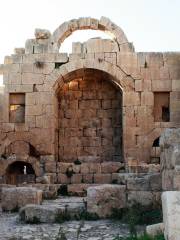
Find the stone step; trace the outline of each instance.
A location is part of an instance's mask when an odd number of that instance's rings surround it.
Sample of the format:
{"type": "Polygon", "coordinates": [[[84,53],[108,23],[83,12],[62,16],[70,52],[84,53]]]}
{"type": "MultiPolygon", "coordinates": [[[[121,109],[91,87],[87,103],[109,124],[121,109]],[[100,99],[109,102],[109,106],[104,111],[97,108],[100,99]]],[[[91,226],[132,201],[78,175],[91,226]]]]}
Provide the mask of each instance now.
{"type": "Polygon", "coordinates": [[[53,200],[45,200],[42,205],[38,205],[32,204],[27,205],[20,210],[20,219],[28,223],[56,223],[54,222],[60,223],[67,220],[74,219],[80,219],[83,213],[85,213],[86,209],[86,200],[85,198],[75,197],[58,197],[57,199],[53,200]]]}
{"type": "MultiPolygon", "coordinates": [[[[44,184],[38,183],[35,183],[31,184],[19,184],[18,187],[34,187],[39,190],[42,190],[43,194],[43,199],[53,199],[57,197],[58,193],[58,191],[62,185],[63,184],[44,184]]],[[[1,200],[1,196],[2,188],[13,188],[17,186],[13,185],[0,184],[0,198],[1,200]]]]}
{"type": "Polygon", "coordinates": [[[85,197],[87,194],[87,190],[88,188],[94,186],[98,186],[102,184],[69,184],[68,186],[67,184],[67,189],[69,197],[70,196],[74,196],[85,197]]]}

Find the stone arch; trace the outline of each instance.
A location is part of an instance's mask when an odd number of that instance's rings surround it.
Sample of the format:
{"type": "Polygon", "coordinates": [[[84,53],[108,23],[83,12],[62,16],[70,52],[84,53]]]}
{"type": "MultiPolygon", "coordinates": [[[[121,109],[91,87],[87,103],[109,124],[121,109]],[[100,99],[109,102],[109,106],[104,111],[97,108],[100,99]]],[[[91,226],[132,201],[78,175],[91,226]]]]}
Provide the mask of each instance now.
{"type": "Polygon", "coordinates": [[[147,156],[149,156],[148,163],[159,163],[160,159],[160,147],[158,146],[153,146],[155,140],[157,140],[160,136],[162,134],[163,130],[162,128],[156,128],[145,137],[144,146],[147,151],[147,156]]]}
{"type": "Polygon", "coordinates": [[[58,102],[57,107],[58,105],[58,119],[57,134],[59,134],[58,141],[57,143],[59,151],[58,150],[59,161],[68,161],[72,162],[78,160],[84,162],[99,161],[97,162],[106,161],[117,161],[121,162],[124,161],[123,139],[122,114],[122,88],[114,86],[113,77],[109,73],[93,68],[81,68],[65,74],[61,79],[57,80],[57,84],[55,84],[55,90],[58,102]],[[109,144],[108,149],[104,148],[109,144]],[[70,145],[72,149],[68,149],[70,145]]]}
{"type": "Polygon", "coordinates": [[[35,177],[36,177],[34,168],[33,167],[31,164],[31,163],[23,161],[14,161],[13,163],[9,164],[7,168],[6,169],[5,176],[5,180],[7,184],[19,184],[25,182],[23,181],[31,182],[35,182],[35,177]],[[26,167],[26,174],[24,174],[24,167],[26,167]]]}
{"type": "Polygon", "coordinates": [[[24,162],[32,165],[33,168],[36,176],[40,176],[41,174],[40,164],[38,152],[37,152],[35,147],[31,144],[28,142],[21,140],[17,140],[15,141],[10,141],[10,142],[5,148],[5,150],[0,159],[0,163],[1,167],[0,172],[0,176],[5,176],[6,172],[7,167],[17,161],[24,162]]]}
{"type": "Polygon", "coordinates": [[[160,145],[160,136],[156,138],[153,142],[152,146],[155,147],[159,147],[160,145]]]}
{"type": "Polygon", "coordinates": [[[119,67],[103,60],[98,60],[94,59],[92,60],[82,59],[78,59],[80,60],[72,61],[62,65],[59,69],[56,69],[50,74],[49,79],[54,82],[53,88],[55,92],[61,87],[68,81],[67,78],[68,74],[81,69],[92,69],[99,70],[103,72],[107,73],[112,76],[112,80],[111,78],[112,83],[117,85],[121,88],[122,92],[125,91],[130,88],[134,89],[134,82],[133,78],[130,78],[130,81],[126,81],[125,77],[126,79],[127,74],[119,67]]]}
{"type": "Polygon", "coordinates": [[[19,157],[25,158],[29,156],[35,157],[39,157],[39,154],[35,147],[30,142],[23,140],[15,140],[17,141],[13,141],[8,144],[5,148],[4,154],[2,155],[6,155],[4,156],[8,157],[13,154],[17,155],[19,157]]]}
{"type": "Polygon", "coordinates": [[[111,20],[105,17],[101,17],[100,20],[88,17],[87,18],[83,18],[73,19],[62,24],[55,30],[51,38],[51,44],[56,50],[60,48],[62,42],[74,32],[74,31],[81,30],[89,29],[94,30],[98,30],[106,32],[110,34],[117,43],[118,45],[119,46],[128,42],[127,38],[122,29],[111,21],[111,20]]]}
{"type": "Polygon", "coordinates": [[[5,159],[6,158],[0,158],[0,163],[1,167],[0,172],[0,176],[2,176],[5,181],[6,175],[6,173],[9,166],[16,162],[22,162],[26,164],[30,164],[32,167],[35,173],[36,178],[37,177],[41,176],[41,168],[40,163],[37,158],[33,157],[25,157],[27,158],[20,156],[22,157],[19,157],[14,154],[10,156],[5,159]]]}
{"type": "Polygon", "coordinates": [[[146,146],[150,147],[148,148],[152,147],[154,140],[156,140],[159,136],[160,138],[161,133],[162,135],[163,129],[161,128],[155,128],[146,138],[146,146]]]}

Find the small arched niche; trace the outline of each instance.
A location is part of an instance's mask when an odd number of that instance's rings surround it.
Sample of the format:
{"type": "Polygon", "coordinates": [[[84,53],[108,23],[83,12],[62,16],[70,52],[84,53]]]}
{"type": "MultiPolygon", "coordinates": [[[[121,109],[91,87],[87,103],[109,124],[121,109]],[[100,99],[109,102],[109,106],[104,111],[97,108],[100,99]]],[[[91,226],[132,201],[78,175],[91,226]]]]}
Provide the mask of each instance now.
{"type": "Polygon", "coordinates": [[[10,184],[15,185],[26,183],[34,183],[35,181],[35,172],[31,164],[23,161],[16,161],[12,163],[7,167],[6,172],[5,178],[6,184],[10,184]]]}

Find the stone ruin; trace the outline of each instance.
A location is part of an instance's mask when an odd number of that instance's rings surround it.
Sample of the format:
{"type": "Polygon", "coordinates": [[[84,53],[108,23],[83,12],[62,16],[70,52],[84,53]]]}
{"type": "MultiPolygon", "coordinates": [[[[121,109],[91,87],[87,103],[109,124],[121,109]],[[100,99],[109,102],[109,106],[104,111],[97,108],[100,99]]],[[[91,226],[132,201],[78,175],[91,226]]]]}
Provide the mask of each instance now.
{"type": "MultiPolygon", "coordinates": [[[[135,52],[133,44],[129,42],[121,28],[105,17],[99,19],[85,18],[74,19],[63,23],[51,34],[48,30],[35,29],[35,39],[28,39],[25,44],[25,48],[16,48],[14,54],[5,57],[4,64],[0,64],[0,72],[3,76],[4,86],[0,88],[0,182],[1,186],[34,186],[42,190],[44,196],[53,194],[62,185],[67,187],[67,192],[71,195],[85,196],[87,191],[90,199],[93,192],[104,184],[107,189],[114,184],[119,185],[120,189],[113,188],[116,194],[123,193],[122,207],[135,200],[143,204],[148,204],[154,201],[159,201],[162,189],[160,166],[160,135],[168,128],[180,128],[180,52],[135,52]],[[72,54],[59,53],[61,45],[74,31],[87,29],[98,30],[111,34],[113,40],[96,38],[91,39],[84,43],[77,42],[72,44],[72,54]]],[[[163,188],[171,190],[172,184],[163,180],[163,188]]],[[[171,167],[161,172],[163,176],[169,174],[171,175],[171,167]]]]}

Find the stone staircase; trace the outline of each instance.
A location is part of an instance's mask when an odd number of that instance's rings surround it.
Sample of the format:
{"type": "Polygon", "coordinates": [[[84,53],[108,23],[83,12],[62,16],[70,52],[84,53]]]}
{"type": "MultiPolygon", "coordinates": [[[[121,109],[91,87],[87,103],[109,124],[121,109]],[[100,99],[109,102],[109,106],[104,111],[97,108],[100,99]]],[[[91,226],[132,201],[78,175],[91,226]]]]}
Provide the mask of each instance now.
{"type": "Polygon", "coordinates": [[[72,219],[77,220],[81,219],[82,215],[86,213],[86,198],[80,197],[61,197],[61,196],[54,200],[44,200],[42,204],[42,205],[29,204],[22,208],[21,207],[20,213],[20,219],[28,223],[55,223],[53,222],[60,223],[72,219]]]}

